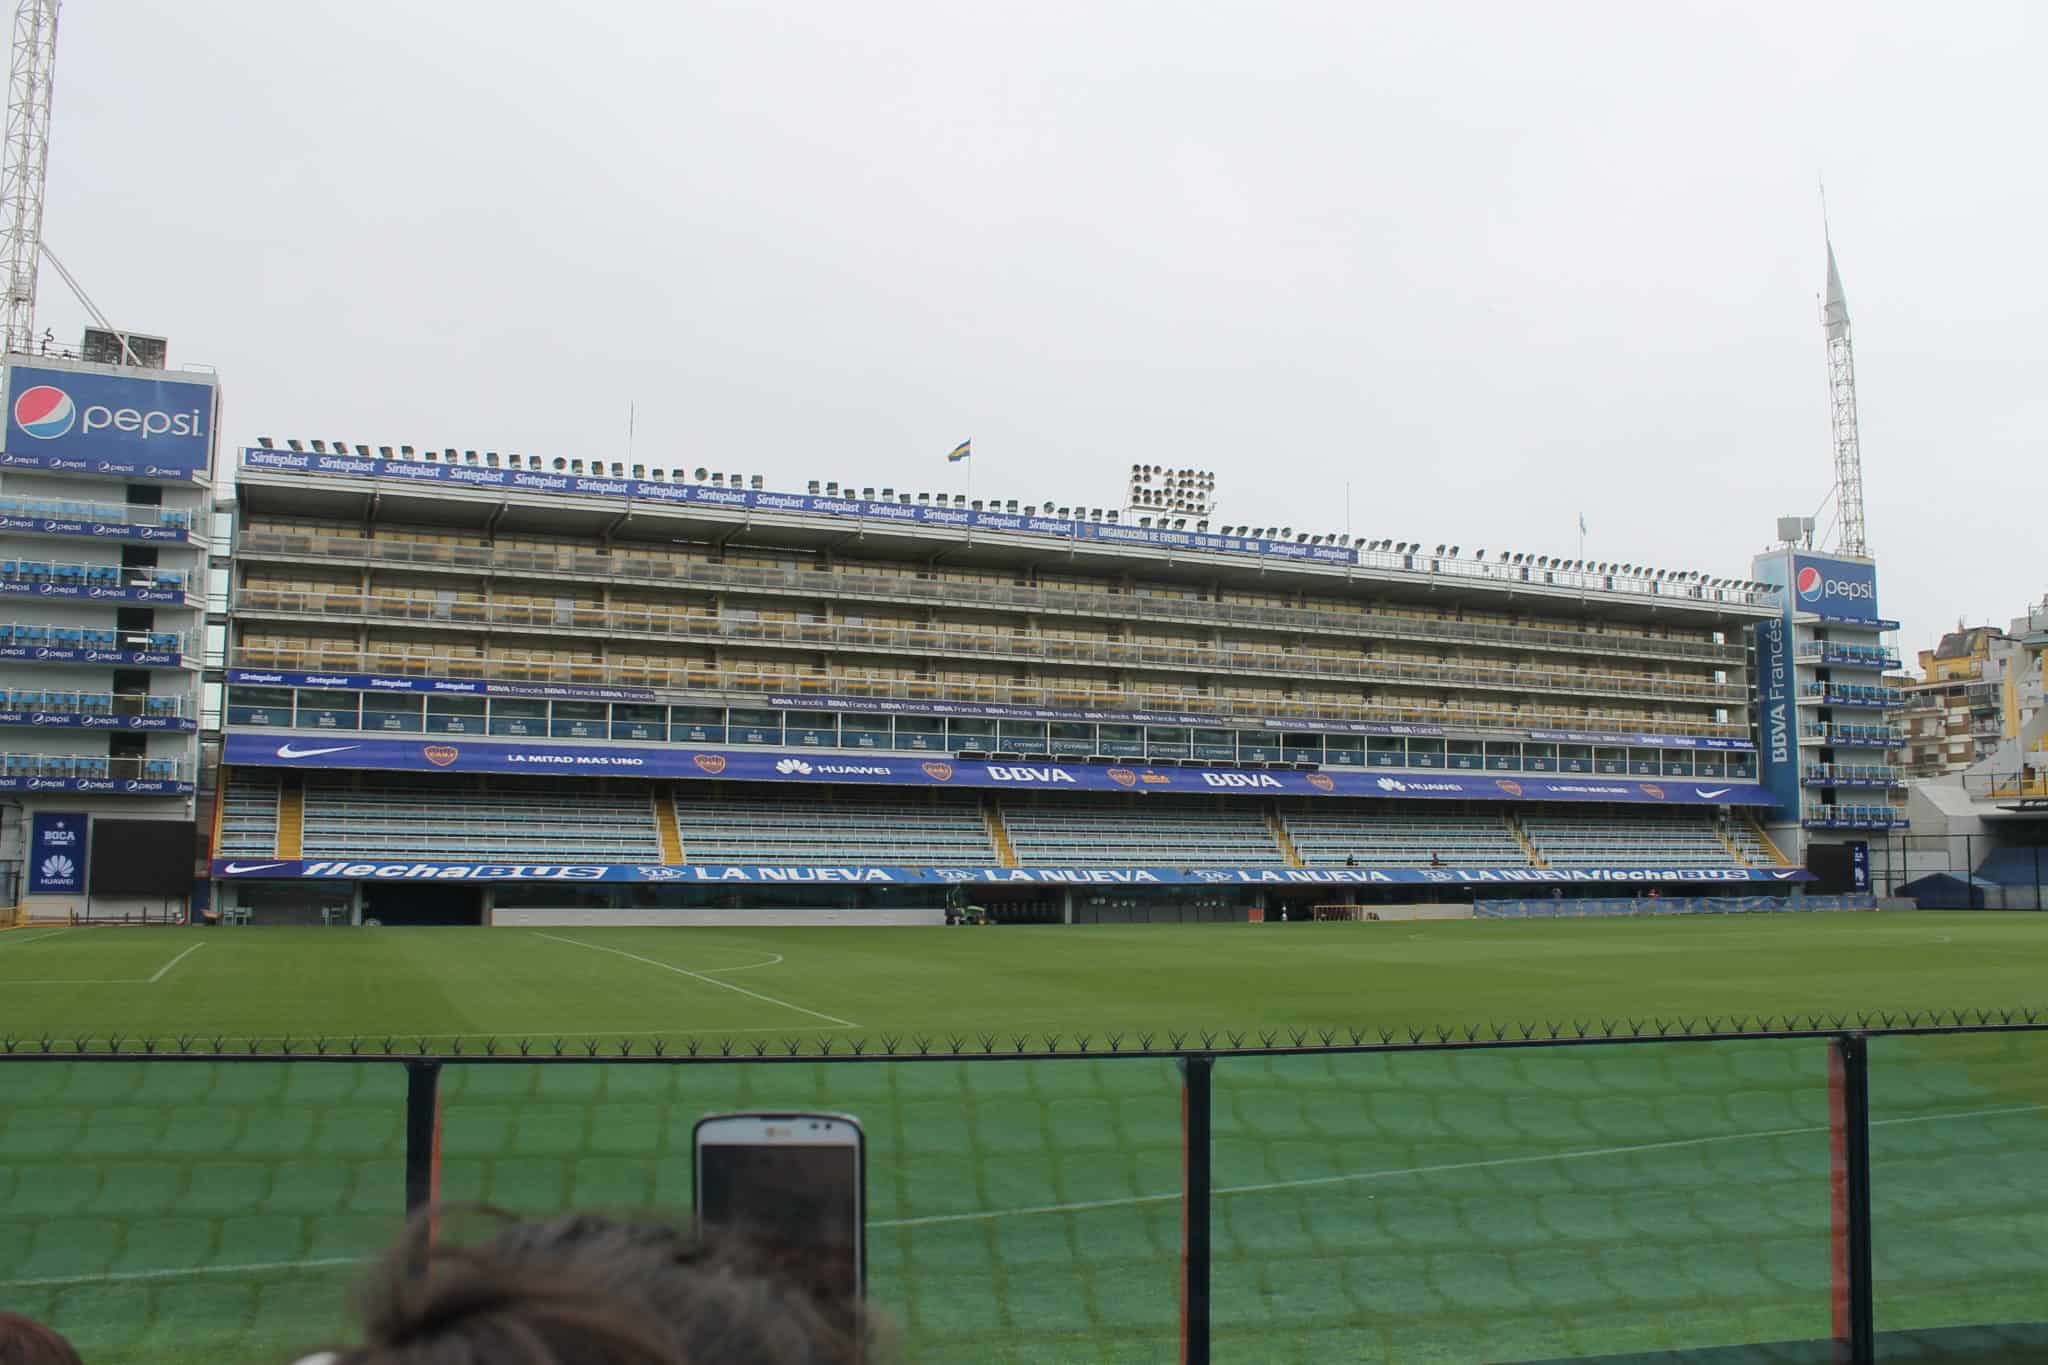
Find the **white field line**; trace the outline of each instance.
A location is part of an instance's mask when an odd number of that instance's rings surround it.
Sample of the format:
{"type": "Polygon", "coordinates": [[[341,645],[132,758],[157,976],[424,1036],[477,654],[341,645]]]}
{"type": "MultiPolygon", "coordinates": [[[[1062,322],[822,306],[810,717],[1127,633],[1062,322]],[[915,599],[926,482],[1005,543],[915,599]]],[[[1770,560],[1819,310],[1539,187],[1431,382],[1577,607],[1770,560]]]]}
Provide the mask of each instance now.
{"type": "MultiPolygon", "coordinates": [[[[250,1035],[238,1030],[212,1027],[180,1029],[177,1033],[198,1040],[219,1036],[237,1044],[253,1038],[260,1043],[290,1040],[297,1044],[310,1044],[320,1040],[390,1038],[409,1041],[420,1039],[496,1039],[509,1044],[523,1039],[533,1041],[575,1038],[673,1038],[691,1036],[710,1038],[756,1033],[788,1034],[836,1029],[835,1025],[789,1025],[750,1027],[681,1027],[657,1030],[601,1030],[567,1031],[537,1030],[527,1027],[491,1032],[425,1032],[417,1030],[383,1029],[347,1034],[250,1035]]],[[[139,980],[114,982],[0,982],[0,986],[23,984],[145,984],[139,980]]],[[[406,1057],[407,1053],[365,1052],[356,1055],[364,1062],[406,1057]]],[[[109,1037],[86,1038],[88,1044],[110,1042],[109,1037]]],[[[597,1060],[606,1060],[602,1051],[597,1060]]],[[[155,1035],[159,1039],[173,1035],[155,1035]]]]}
{"type": "Polygon", "coordinates": [[[48,939],[63,934],[72,932],[72,927],[68,926],[25,937],[12,939],[0,938],[0,945],[19,946],[48,939]]]}
{"type": "Polygon", "coordinates": [[[782,954],[771,954],[768,958],[758,962],[727,968],[705,970],[704,975],[721,975],[779,965],[786,961],[782,954]]]}
{"type": "MultiPolygon", "coordinates": [[[[1559,1153],[1385,1170],[1220,1188],[1214,1192],[1219,1197],[1356,1181],[1372,1180],[1628,1154],[1726,1142],[1829,1132],[1826,1124],[1559,1153]]],[[[21,1279],[0,1281],[0,1290],[71,1287],[85,1285],[177,1279],[195,1275],[260,1274],[367,1263],[366,1258],[341,1257],[21,1279]]],[[[1160,1194],[900,1219],[873,1220],[868,1226],[885,1229],[1103,1209],[1176,1201],[1182,1195],[1178,1191],[1160,1194]]],[[[1870,1121],[1872,1127],[1951,1121],[2048,1111],[2048,1103],[1870,1121]]]]}
{"type": "Polygon", "coordinates": [[[832,1025],[852,1029],[863,1027],[856,1023],[720,980],[711,976],[615,948],[593,944],[543,932],[536,931],[537,937],[611,954],[729,990],[783,1008],[806,1014],[832,1025]]]}
{"type": "Polygon", "coordinates": [[[207,945],[203,942],[189,947],[159,969],[152,977],[148,978],[148,984],[154,984],[158,982],[182,961],[207,945]]]}
{"type": "MultiPolygon", "coordinates": [[[[1738,1141],[1827,1133],[1831,1131],[1827,1124],[1600,1148],[1314,1177],[1216,1188],[1214,1194],[1221,1197],[1406,1177],[1618,1156],[1738,1141]]],[[[870,1228],[917,1227],[997,1219],[1006,1217],[1090,1211],[1176,1201],[1182,1197],[1179,1191],[1165,1193],[1007,1209],[870,1221],[870,1228]]],[[[1872,1127],[1969,1119],[2037,1112],[2048,1108],[2046,1104],[1870,1121],[1872,1127]]]]}

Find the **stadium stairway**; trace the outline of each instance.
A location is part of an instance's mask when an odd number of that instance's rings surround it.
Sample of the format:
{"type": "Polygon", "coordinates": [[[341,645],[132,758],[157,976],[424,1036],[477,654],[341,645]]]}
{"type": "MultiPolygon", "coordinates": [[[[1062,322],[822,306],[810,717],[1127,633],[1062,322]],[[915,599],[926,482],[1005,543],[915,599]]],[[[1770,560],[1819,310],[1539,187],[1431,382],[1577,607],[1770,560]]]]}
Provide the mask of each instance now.
{"type": "Polygon", "coordinates": [[[1725,821],[1716,819],[1713,824],[1713,830],[1719,840],[1727,850],[1736,865],[1746,867],[1751,865],[1750,861],[1744,854],[1732,835],[1725,821]]]}
{"type": "Polygon", "coordinates": [[[297,859],[303,856],[303,843],[305,798],[303,785],[295,780],[287,779],[280,789],[278,813],[277,856],[281,859],[297,859]]]}
{"type": "Polygon", "coordinates": [[[1288,866],[1294,868],[1304,868],[1306,864],[1278,812],[1269,807],[1265,813],[1267,825],[1288,866]]]}
{"type": "Polygon", "coordinates": [[[1787,868],[1794,866],[1792,860],[1777,846],[1775,842],[1764,830],[1753,811],[1745,809],[1739,816],[1747,826],[1747,834],[1755,840],[1778,867],[1787,868]]]}
{"type": "Polygon", "coordinates": [[[1520,824],[1510,812],[1501,817],[1523,850],[1531,866],[1539,868],[1548,867],[1547,862],[1520,824]]]}
{"type": "Polygon", "coordinates": [[[667,786],[658,786],[652,796],[662,864],[668,866],[682,865],[685,861],[677,819],[677,814],[673,794],[667,786]]]}
{"type": "Polygon", "coordinates": [[[1020,866],[999,805],[994,799],[982,802],[982,814],[1000,865],[1007,868],[1020,866]]]}

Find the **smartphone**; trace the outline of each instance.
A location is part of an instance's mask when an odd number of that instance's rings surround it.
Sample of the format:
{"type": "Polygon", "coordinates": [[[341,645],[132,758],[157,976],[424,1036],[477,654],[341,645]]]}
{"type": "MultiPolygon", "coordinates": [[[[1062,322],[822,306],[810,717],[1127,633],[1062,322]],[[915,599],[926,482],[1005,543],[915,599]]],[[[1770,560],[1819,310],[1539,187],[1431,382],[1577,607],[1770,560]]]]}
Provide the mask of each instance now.
{"type": "Polygon", "coordinates": [[[697,1121],[693,1132],[695,1213],[698,1226],[708,1232],[723,1231],[749,1239],[791,1277],[826,1298],[859,1299],[865,1292],[865,1138],[859,1122],[848,1115],[824,1113],[746,1113],[708,1116],[697,1121]]]}

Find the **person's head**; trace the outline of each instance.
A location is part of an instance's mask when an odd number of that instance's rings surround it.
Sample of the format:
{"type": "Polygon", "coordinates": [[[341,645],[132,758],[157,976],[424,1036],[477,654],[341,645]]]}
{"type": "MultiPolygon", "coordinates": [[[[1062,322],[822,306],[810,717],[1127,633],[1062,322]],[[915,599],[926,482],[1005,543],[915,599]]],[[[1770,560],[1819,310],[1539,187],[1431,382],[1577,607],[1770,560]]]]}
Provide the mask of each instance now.
{"type": "Polygon", "coordinates": [[[14,1313],[0,1312],[0,1365],[82,1365],[80,1356],[67,1340],[53,1329],[14,1313]]]}
{"type": "Polygon", "coordinates": [[[360,1297],[364,1345],[320,1358],[338,1365],[741,1365],[851,1365],[862,1360],[865,1328],[858,1304],[822,1302],[737,1243],[706,1246],[672,1225],[578,1214],[524,1223],[493,1213],[496,1229],[477,1241],[429,1240],[429,1225],[422,1219],[372,1273],[360,1297]]]}

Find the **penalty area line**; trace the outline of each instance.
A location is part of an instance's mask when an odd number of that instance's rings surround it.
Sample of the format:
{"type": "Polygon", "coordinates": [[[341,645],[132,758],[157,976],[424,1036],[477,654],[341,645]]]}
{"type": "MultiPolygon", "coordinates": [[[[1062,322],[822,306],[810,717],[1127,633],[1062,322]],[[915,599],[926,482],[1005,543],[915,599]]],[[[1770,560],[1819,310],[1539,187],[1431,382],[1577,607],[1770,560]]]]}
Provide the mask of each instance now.
{"type": "Polygon", "coordinates": [[[856,1029],[863,1027],[854,1022],[770,996],[708,975],[615,948],[598,945],[535,930],[537,937],[611,954],[741,994],[783,1008],[806,1014],[841,1028],[856,1029]]]}
{"type": "Polygon", "coordinates": [[[159,981],[180,963],[207,945],[203,942],[191,946],[173,958],[148,979],[146,984],[155,984],[159,981]]]}

